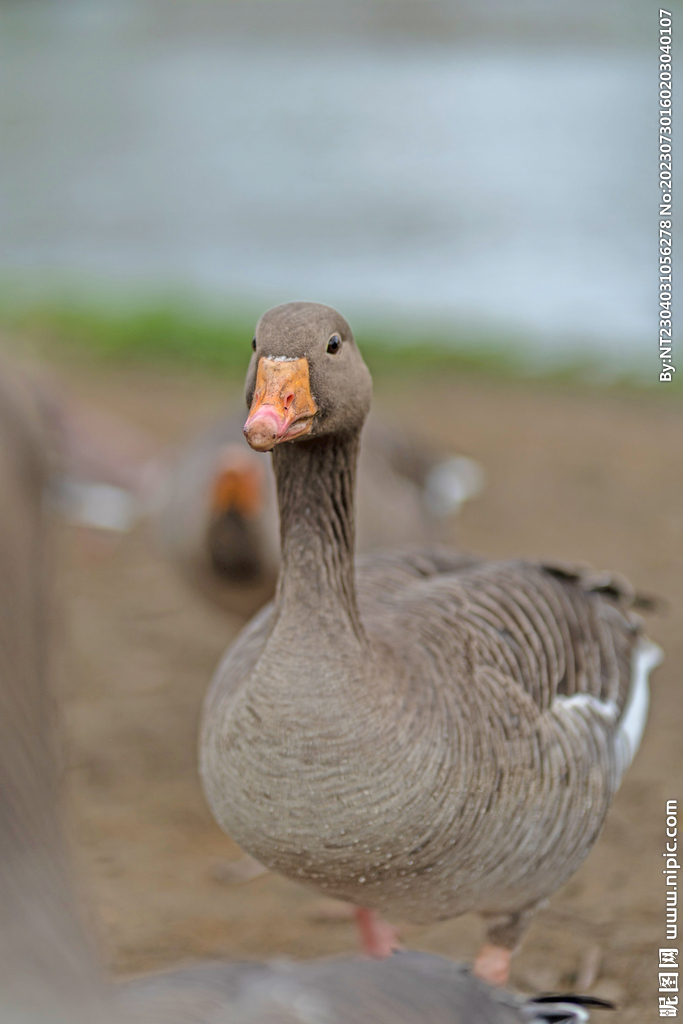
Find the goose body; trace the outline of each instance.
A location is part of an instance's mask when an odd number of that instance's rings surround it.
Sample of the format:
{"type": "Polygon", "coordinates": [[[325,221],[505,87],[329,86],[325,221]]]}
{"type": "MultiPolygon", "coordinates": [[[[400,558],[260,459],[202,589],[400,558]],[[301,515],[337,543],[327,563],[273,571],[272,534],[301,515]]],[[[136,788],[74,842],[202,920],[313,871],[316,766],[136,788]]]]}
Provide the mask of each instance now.
{"type": "Polygon", "coordinates": [[[630,724],[623,711],[632,692],[635,712],[645,712],[639,694],[657,648],[642,641],[627,614],[577,578],[558,577],[553,569],[522,562],[451,564],[446,556],[422,552],[360,561],[357,574],[358,606],[370,649],[355,646],[348,635],[315,648],[307,641],[284,664],[269,659],[268,641],[280,633],[271,607],[244,631],[219,669],[205,724],[204,776],[214,811],[229,834],[258,860],[291,877],[314,883],[333,895],[419,924],[470,911],[515,915],[534,906],[561,885],[579,866],[595,839],[624,770],[636,748],[642,717],[630,724]],[[309,658],[315,667],[316,691],[299,702],[300,682],[309,658]],[[329,664],[337,655],[340,671],[329,664]]]}
{"type": "Polygon", "coordinates": [[[54,733],[47,626],[50,616],[47,527],[43,496],[49,476],[42,411],[31,393],[3,371],[0,380],[0,782],[0,1024],[286,1024],[498,1024],[535,1024],[560,1020],[579,1024],[587,1019],[586,1005],[600,1005],[599,1001],[560,996],[552,1005],[491,990],[461,966],[433,956],[412,953],[383,963],[333,961],[310,964],[208,963],[116,984],[104,976],[83,923],[73,883],[73,872],[60,818],[58,745],[54,733]]]}
{"type": "Polygon", "coordinates": [[[659,656],[629,609],[632,597],[628,585],[587,570],[522,561],[486,562],[437,548],[353,557],[353,488],[359,434],[369,403],[369,378],[346,321],[328,307],[297,302],[268,312],[259,322],[246,393],[251,412],[244,431],[255,448],[272,451],[281,515],[282,567],[275,601],[245,627],[218,669],[204,709],[201,766],[206,792],[217,819],[236,842],[266,866],[337,897],[405,921],[427,923],[475,910],[487,917],[489,947],[510,953],[538,905],[577,869],[596,839],[622,775],[637,748],[647,714],[647,673],[659,656]],[[326,350],[328,337],[341,337],[343,355],[326,350]],[[290,363],[291,375],[280,387],[281,368],[290,363]]]}

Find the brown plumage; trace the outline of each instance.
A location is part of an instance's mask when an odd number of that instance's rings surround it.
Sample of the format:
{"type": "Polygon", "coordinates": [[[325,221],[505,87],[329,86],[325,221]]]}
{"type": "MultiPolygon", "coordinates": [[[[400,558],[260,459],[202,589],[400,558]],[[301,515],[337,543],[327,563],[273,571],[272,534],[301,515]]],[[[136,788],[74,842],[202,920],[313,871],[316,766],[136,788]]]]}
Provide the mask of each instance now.
{"type": "Polygon", "coordinates": [[[426,924],[474,909],[488,918],[488,945],[502,952],[502,962],[481,972],[498,980],[505,975],[510,954],[537,906],[575,871],[596,839],[624,769],[637,749],[647,709],[647,671],[659,650],[642,639],[639,621],[629,610],[629,586],[582,569],[521,561],[487,562],[439,549],[365,556],[354,565],[354,478],[360,431],[370,403],[370,378],[346,322],[330,307],[297,302],[265,313],[257,328],[257,346],[247,380],[247,437],[262,450],[272,448],[281,519],[282,565],[275,602],[247,625],[220,665],[205,706],[200,770],[216,819],[241,846],[268,867],[338,897],[400,919],[426,924]],[[306,365],[316,412],[298,415],[294,385],[267,401],[262,383],[272,363],[306,365]],[[331,335],[343,339],[338,352],[327,350],[331,335]]]}
{"type": "Polygon", "coordinates": [[[101,973],[77,905],[69,856],[60,818],[58,746],[54,726],[55,711],[50,690],[50,635],[49,538],[43,496],[50,474],[46,452],[45,413],[38,395],[4,369],[0,377],[0,907],[0,1024],[315,1024],[518,1024],[549,1019],[547,1013],[559,1007],[567,1020],[577,1020],[578,1006],[570,1001],[548,1007],[494,991],[471,976],[462,966],[431,956],[411,953],[380,964],[354,961],[307,964],[205,963],[116,985],[101,973]]]}

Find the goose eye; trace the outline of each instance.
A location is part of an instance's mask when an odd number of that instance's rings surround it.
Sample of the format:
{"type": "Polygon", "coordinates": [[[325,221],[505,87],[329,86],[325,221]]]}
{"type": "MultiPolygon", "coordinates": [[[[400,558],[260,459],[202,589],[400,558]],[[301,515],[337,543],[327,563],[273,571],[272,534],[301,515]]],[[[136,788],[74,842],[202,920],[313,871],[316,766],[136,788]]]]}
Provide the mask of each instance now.
{"type": "Polygon", "coordinates": [[[328,342],[327,348],[327,352],[331,354],[338,352],[341,347],[342,341],[338,335],[335,334],[331,336],[328,342]]]}
{"type": "Polygon", "coordinates": [[[251,344],[253,351],[257,350],[256,349],[256,338],[254,337],[251,344]]]}

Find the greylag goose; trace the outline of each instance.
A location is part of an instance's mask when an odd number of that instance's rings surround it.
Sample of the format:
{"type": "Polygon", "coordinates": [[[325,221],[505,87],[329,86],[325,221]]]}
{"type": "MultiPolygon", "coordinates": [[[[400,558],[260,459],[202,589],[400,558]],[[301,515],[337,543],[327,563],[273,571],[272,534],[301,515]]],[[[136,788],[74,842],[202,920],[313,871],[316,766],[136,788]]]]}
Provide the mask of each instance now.
{"type": "Polygon", "coordinates": [[[383,956],[396,940],[378,914],[423,924],[478,910],[488,924],[487,939],[474,968],[480,976],[497,984],[507,981],[511,954],[538,906],[576,870],[596,840],[619,782],[638,747],[647,715],[649,670],[660,658],[660,649],[643,636],[628,584],[590,570],[521,560],[489,562],[440,549],[380,553],[354,560],[354,489],[360,433],[371,401],[371,379],[347,323],[334,309],[310,302],[276,306],[260,318],[246,384],[248,442],[257,451],[272,451],[281,523],[282,564],[275,601],[247,624],[219,666],[204,707],[200,767],[208,800],[219,823],[242,848],[269,868],[355,905],[366,951],[383,956]]]}
{"type": "Polygon", "coordinates": [[[402,953],[383,961],[337,960],[306,964],[289,963],[204,965],[128,984],[122,1004],[146,1024],[586,1024],[591,1009],[612,1009],[612,1005],[601,999],[568,995],[538,997],[526,1000],[490,986],[473,976],[466,967],[435,956],[414,953],[402,953]]]}
{"type": "Polygon", "coordinates": [[[458,965],[432,956],[412,954],[381,963],[342,961],[306,965],[204,964],[115,986],[102,975],[79,913],[59,812],[59,768],[49,681],[49,588],[46,552],[46,526],[42,497],[48,477],[40,413],[28,392],[21,397],[17,382],[0,375],[0,906],[0,1024],[275,1024],[444,1024],[532,1024],[557,1019],[578,1024],[586,1019],[586,1007],[600,1002],[559,995],[552,1003],[522,1000],[490,989],[458,965]]]}
{"type": "MultiPolygon", "coordinates": [[[[237,616],[247,619],[273,596],[278,571],[279,537],[275,483],[270,465],[248,448],[242,435],[243,417],[225,417],[188,444],[167,469],[158,499],[159,534],[164,551],[188,583],[237,616]]],[[[359,462],[359,495],[357,541],[360,551],[383,546],[399,546],[409,542],[441,540],[448,521],[463,502],[475,496],[483,485],[483,470],[474,460],[449,453],[407,432],[393,429],[377,420],[371,420],[364,435],[359,462]]]]}

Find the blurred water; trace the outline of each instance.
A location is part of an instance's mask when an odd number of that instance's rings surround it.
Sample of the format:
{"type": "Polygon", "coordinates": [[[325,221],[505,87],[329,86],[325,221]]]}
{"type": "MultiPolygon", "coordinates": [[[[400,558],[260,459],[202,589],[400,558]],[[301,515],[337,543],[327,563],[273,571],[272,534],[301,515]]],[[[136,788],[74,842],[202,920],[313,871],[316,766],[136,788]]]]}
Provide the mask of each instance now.
{"type": "Polygon", "coordinates": [[[40,292],[67,281],[85,289],[104,284],[146,291],[170,287],[252,306],[304,297],[329,302],[358,317],[383,315],[521,332],[550,350],[588,343],[606,352],[640,351],[654,335],[657,200],[654,148],[656,105],[654,56],[632,47],[579,44],[522,45],[518,39],[395,37],[351,34],[310,37],[225,29],[205,33],[172,27],[159,4],[72,0],[68,3],[6,5],[0,9],[2,164],[0,279],[22,279],[40,292]]]}

